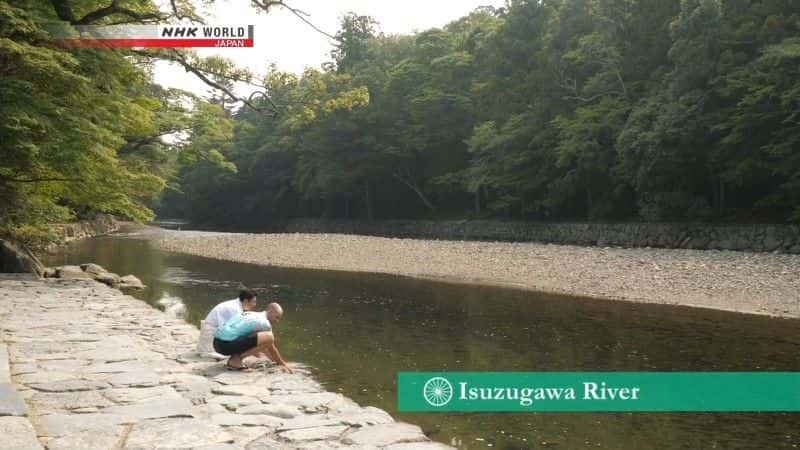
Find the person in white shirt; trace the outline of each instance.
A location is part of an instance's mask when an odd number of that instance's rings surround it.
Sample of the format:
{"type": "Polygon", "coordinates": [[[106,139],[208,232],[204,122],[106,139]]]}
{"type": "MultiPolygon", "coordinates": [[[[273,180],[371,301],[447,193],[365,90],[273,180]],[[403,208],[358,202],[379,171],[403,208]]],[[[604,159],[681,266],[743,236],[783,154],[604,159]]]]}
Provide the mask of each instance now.
{"type": "Polygon", "coordinates": [[[255,309],[257,301],[255,293],[247,289],[240,290],[238,298],[222,302],[216,305],[201,322],[200,335],[196,350],[198,354],[220,360],[227,357],[216,352],[213,347],[213,342],[214,336],[218,328],[222,327],[229,319],[245,311],[251,311],[255,309]]]}

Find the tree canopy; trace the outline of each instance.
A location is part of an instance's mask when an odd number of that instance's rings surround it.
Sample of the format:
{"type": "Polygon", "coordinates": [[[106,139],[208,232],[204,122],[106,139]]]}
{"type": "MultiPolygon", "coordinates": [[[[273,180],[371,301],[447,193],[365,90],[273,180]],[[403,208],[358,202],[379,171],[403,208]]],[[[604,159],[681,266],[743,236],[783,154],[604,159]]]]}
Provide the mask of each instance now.
{"type": "MultiPolygon", "coordinates": [[[[158,51],[67,48],[56,44],[50,34],[54,27],[132,23],[160,23],[179,19],[202,20],[188,0],[172,0],[169,13],[161,10],[154,1],[108,0],[0,0],[0,177],[0,235],[12,236],[33,245],[47,242],[50,224],[100,212],[146,222],[154,217],[153,209],[165,187],[178,188],[178,169],[203,162],[220,171],[235,171],[235,166],[224,157],[233,137],[234,123],[221,106],[183,91],[165,89],[152,82],[153,62],[160,59],[174,61],[221,91],[222,96],[236,97],[226,86],[233,80],[243,80],[251,75],[218,58],[201,59],[189,52],[173,50],[158,51]]],[[[281,3],[269,2],[262,9],[281,3]]]]}
{"type": "Polygon", "coordinates": [[[360,97],[339,110],[302,108],[270,120],[243,110],[234,116],[235,138],[226,156],[241,169],[235,174],[208,167],[192,167],[183,172],[184,195],[169,196],[163,212],[217,225],[251,223],[264,230],[291,217],[372,218],[462,218],[489,217],[538,220],[751,221],[800,221],[800,3],[790,0],[511,0],[502,8],[483,7],[445,26],[409,35],[385,35],[373,18],[351,14],[342,18],[338,44],[323,71],[309,71],[298,79],[286,74],[270,74],[282,97],[320,96],[316,103],[324,105],[326,96],[347,93],[360,97]]]}
{"type": "MultiPolygon", "coordinates": [[[[148,0],[0,0],[0,148],[0,233],[35,238],[49,223],[96,211],[147,221],[157,212],[215,226],[239,225],[267,231],[294,217],[373,219],[400,218],[496,218],[525,220],[786,222],[800,219],[800,2],[785,0],[509,0],[504,8],[483,7],[442,27],[407,35],[384,35],[375,19],[353,13],[343,16],[329,63],[298,75],[273,69],[258,77],[223,60],[175,50],[137,51],[60,48],[47,39],[47,25],[55,21],[68,24],[157,23],[177,19],[202,20],[190,0],[171,2],[166,13],[148,0]],[[159,59],[174,61],[218,91],[208,100],[153,84],[152,63],[159,59]],[[256,84],[267,94],[249,99],[237,97],[231,86],[239,80],[256,84]]],[[[258,11],[285,5],[282,1],[252,2],[258,11]]]]}

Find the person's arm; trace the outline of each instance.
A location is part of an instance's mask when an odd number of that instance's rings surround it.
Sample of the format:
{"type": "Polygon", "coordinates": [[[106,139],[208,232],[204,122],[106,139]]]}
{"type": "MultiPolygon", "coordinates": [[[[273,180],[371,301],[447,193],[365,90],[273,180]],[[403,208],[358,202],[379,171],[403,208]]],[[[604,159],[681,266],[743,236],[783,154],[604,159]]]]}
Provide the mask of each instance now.
{"type": "Polygon", "coordinates": [[[270,343],[267,349],[272,360],[279,364],[283,369],[289,373],[293,373],[292,369],[291,369],[286,361],[282,357],[274,341],[270,343]]]}

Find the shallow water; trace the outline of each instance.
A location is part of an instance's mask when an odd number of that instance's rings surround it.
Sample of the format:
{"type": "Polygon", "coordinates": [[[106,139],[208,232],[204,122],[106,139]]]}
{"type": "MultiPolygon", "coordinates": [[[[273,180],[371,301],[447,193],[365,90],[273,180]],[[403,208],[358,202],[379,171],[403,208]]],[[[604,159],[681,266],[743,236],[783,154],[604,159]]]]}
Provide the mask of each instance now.
{"type": "Polygon", "coordinates": [[[800,371],[800,320],[779,319],[691,308],[603,301],[549,295],[491,287],[468,286],[382,275],[263,267],[165,252],[153,248],[148,240],[136,236],[104,237],[74,243],[45,259],[49,265],[94,262],[122,275],[131,273],[141,278],[149,288],[134,295],[162,309],[176,297],[185,303],[187,321],[197,324],[216,303],[235,297],[242,284],[257,290],[261,307],[269,301],[280,301],[286,316],[275,329],[280,349],[287,359],[307,363],[327,389],[344,393],[361,404],[382,407],[401,420],[419,424],[432,439],[463,448],[540,448],[665,449],[800,448],[800,414],[582,414],[396,414],[396,372],[418,370],[529,371],[647,371],[734,371],[767,370],[800,371]]]}

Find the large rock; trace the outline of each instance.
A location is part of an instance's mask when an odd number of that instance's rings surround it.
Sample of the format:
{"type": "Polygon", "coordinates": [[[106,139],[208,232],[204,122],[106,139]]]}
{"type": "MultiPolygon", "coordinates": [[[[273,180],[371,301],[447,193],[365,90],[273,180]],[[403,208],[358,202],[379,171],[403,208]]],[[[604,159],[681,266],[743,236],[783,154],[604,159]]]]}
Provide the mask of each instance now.
{"type": "Polygon", "coordinates": [[[102,274],[108,272],[106,269],[99,265],[91,263],[80,264],[80,268],[85,272],[93,275],[97,275],[102,274]]]}
{"type": "Polygon", "coordinates": [[[145,288],[145,285],[138,278],[133,275],[127,275],[119,278],[119,283],[117,287],[121,289],[133,289],[140,290],[145,288]]]}
{"type": "Polygon", "coordinates": [[[40,277],[43,276],[45,267],[42,264],[30,250],[21,245],[13,243],[7,240],[0,239],[0,273],[32,273],[40,277]]]}
{"type": "Polygon", "coordinates": [[[120,277],[117,274],[109,272],[99,273],[101,274],[94,275],[94,279],[109,286],[115,287],[120,281],[120,277]]]}
{"type": "Polygon", "coordinates": [[[72,265],[66,265],[64,266],[60,266],[55,268],[57,278],[68,279],[91,279],[94,277],[92,275],[83,271],[80,266],[72,265]]]}

